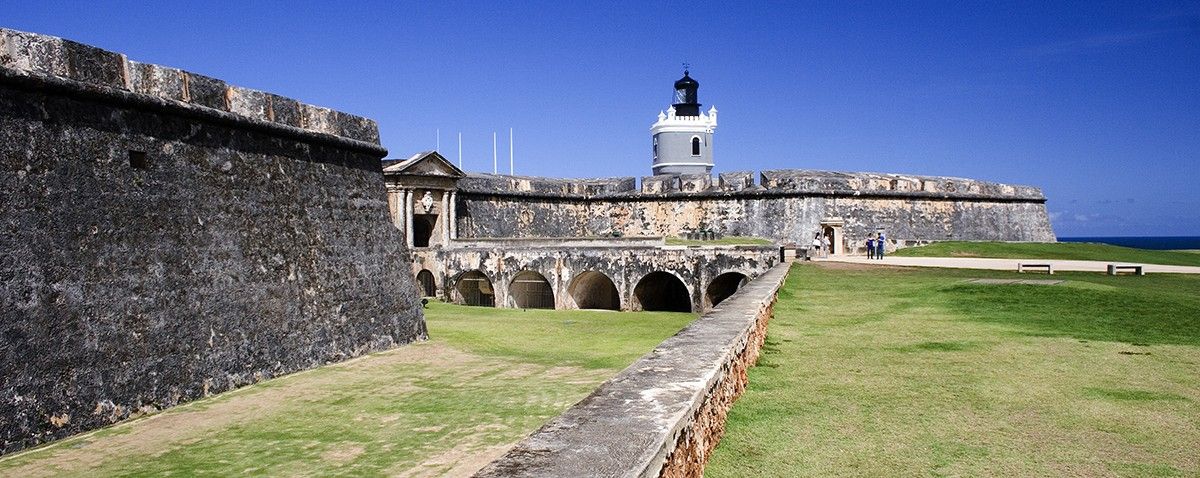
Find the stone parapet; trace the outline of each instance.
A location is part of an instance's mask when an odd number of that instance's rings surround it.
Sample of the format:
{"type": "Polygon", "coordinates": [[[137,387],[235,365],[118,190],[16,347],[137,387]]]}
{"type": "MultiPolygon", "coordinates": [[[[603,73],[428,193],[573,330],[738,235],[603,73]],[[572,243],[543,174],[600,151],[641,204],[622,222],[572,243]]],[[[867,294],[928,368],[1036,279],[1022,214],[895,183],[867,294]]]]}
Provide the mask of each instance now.
{"type": "Polygon", "coordinates": [[[560,197],[582,197],[605,196],[636,191],[636,180],[632,177],[599,178],[589,179],[563,179],[540,177],[472,173],[459,180],[458,185],[459,190],[486,193],[560,197]]]}
{"type": "Polygon", "coordinates": [[[365,143],[380,151],[378,125],[370,119],[300,102],[296,100],[265,92],[230,85],[221,80],[173,68],[128,60],[125,55],[57,37],[0,28],[0,82],[48,84],[54,87],[74,89],[91,96],[104,96],[126,103],[140,103],[162,107],[174,107],[194,114],[206,112],[223,119],[237,119],[278,127],[283,130],[293,129],[365,143]]]}
{"type": "Polygon", "coordinates": [[[764,197],[797,196],[907,198],[986,200],[1017,202],[1046,202],[1040,187],[1006,184],[962,178],[857,172],[842,172],[811,170],[768,170],[760,172],[761,180],[757,187],[754,183],[753,172],[721,173],[717,187],[713,187],[710,175],[663,175],[642,177],[640,189],[635,187],[634,178],[566,179],[474,174],[459,181],[459,189],[466,194],[479,195],[558,198],[585,200],[647,200],[716,197],[764,197]]]}
{"type": "Polygon", "coordinates": [[[488,478],[513,477],[609,476],[618,477],[701,476],[708,458],[723,434],[726,416],[734,401],[746,389],[748,368],[755,363],[764,340],[777,292],[787,275],[788,265],[782,263],[753,281],[597,389],[592,394],[538,430],[475,476],[488,478]]]}
{"type": "Polygon", "coordinates": [[[1023,199],[1034,200],[1045,200],[1042,191],[1036,187],[1005,184],[962,178],[860,172],[856,173],[810,170],[769,170],[761,172],[761,186],[768,191],[790,191],[806,193],[824,193],[835,192],[855,194],[881,194],[921,196],[937,196],[1023,199]]]}

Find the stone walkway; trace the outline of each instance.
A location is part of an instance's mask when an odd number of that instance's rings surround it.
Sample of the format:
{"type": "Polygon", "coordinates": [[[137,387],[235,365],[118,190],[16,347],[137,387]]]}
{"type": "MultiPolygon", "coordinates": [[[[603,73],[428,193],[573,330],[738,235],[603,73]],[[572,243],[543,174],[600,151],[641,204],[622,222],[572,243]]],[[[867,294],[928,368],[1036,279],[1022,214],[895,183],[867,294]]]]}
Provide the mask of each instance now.
{"type": "MultiPolygon", "coordinates": [[[[1069,260],[1025,259],[969,258],[949,257],[905,257],[887,256],[882,260],[875,260],[862,256],[831,256],[827,258],[818,258],[813,261],[822,261],[900,266],[958,268],[1016,271],[1018,262],[1032,263],[1031,262],[1052,264],[1055,271],[1078,271],[1107,273],[1107,265],[1114,262],[1096,261],[1069,260]]],[[[1187,266],[1144,264],[1146,273],[1169,273],[1200,274],[1200,267],[1187,266]]],[[[1033,275],[1044,274],[1039,272],[1029,272],[1033,275]]],[[[1122,261],[1116,264],[1127,264],[1122,261]]]]}

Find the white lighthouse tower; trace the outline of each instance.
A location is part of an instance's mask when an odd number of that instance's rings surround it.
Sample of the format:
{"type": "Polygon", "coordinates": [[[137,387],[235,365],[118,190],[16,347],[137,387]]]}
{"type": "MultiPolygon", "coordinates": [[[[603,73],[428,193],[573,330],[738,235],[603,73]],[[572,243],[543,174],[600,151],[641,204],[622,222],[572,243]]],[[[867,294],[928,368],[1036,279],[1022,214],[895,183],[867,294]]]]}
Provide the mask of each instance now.
{"type": "Polygon", "coordinates": [[[706,114],[700,112],[697,91],[699,86],[698,82],[689,76],[689,72],[685,68],[684,77],[674,83],[674,104],[665,112],[660,111],[657,122],[651,126],[653,155],[653,174],[710,174],[713,167],[712,139],[717,123],[717,108],[711,107],[706,114]]]}

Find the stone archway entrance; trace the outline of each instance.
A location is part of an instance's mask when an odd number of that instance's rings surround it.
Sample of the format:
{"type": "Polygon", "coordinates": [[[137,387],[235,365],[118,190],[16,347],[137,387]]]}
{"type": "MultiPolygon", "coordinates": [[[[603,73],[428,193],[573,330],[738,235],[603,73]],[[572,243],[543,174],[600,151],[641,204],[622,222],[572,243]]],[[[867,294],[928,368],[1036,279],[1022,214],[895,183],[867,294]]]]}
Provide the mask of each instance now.
{"type": "Polygon", "coordinates": [[[822,236],[827,240],[830,245],[829,255],[841,255],[845,253],[845,239],[843,231],[844,220],[840,218],[824,218],[820,223],[822,236]]]}
{"type": "Polygon", "coordinates": [[[705,302],[707,307],[712,307],[717,305],[732,295],[750,280],[747,276],[738,272],[728,272],[717,276],[711,281],[705,291],[705,302]]]}
{"type": "Polygon", "coordinates": [[[587,271],[576,276],[568,287],[568,293],[574,301],[577,308],[582,309],[597,309],[620,310],[621,303],[619,293],[613,281],[605,274],[595,271],[587,271]]]}
{"type": "Polygon", "coordinates": [[[432,297],[436,296],[436,286],[435,279],[432,273],[428,270],[423,269],[418,273],[416,277],[420,287],[420,289],[424,297],[432,297]]]}
{"type": "Polygon", "coordinates": [[[495,307],[495,294],[491,282],[484,273],[478,270],[473,270],[461,274],[455,283],[456,301],[465,305],[491,307],[495,307]]]}
{"type": "Polygon", "coordinates": [[[660,271],[655,271],[642,278],[634,288],[634,297],[638,309],[648,311],[661,311],[692,312],[692,305],[688,289],[680,279],[671,273],[660,271]]]}
{"type": "Polygon", "coordinates": [[[519,272],[512,280],[509,286],[509,295],[512,299],[512,306],[523,309],[533,308],[544,309],[553,309],[555,305],[553,290],[546,278],[539,273],[531,270],[519,272]]]}

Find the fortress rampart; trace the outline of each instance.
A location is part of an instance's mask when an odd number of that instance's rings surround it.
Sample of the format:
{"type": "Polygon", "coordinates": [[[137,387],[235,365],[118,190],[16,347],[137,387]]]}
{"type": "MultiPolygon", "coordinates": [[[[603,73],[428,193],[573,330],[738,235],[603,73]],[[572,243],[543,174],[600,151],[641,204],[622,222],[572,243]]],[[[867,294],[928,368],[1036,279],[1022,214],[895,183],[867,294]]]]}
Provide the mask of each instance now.
{"type": "Polygon", "coordinates": [[[722,173],[714,184],[708,175],[654,176],[642,178],[640,189],[633,177],[572,180],[474,174],[459,180],[457,232],[461,238],[484,237],[635,236],[675,236],[698,230],[712,230],[728,235],[757,236],[804,245],[827,225],[843,228],[845,250],[856,251],[870,234],[883,230],[894,248],[938,240],[1055,241],[1045,208],[1045,198],[1039,188],[957,178],[871,173],[848,173],[806,170],[763,170],[756,185],[753,172],[722,173]]]}
{"type": "Polygon", "coordinates": [[[385,154],[373,121],[176,69],[130,61],[123,55],[52,37],[0,29],[0,292],[0,453],[9,452],[268,378],[424,338],[425,328],[402,237],[389,220],[380,160],[385,154]]]}

